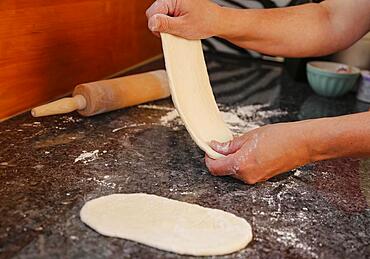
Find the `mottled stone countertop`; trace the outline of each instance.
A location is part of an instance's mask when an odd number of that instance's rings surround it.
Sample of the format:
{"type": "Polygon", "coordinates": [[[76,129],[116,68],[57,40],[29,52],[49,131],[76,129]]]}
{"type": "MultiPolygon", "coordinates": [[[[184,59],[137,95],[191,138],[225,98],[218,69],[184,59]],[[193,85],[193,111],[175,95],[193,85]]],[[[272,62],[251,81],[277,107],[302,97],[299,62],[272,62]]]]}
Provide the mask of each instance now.
{"type": "MultiPolygon", "coordinates": [[[[174,118],[173,106],[169,99],[144,106],[117,111],[90,118],[83,118],[75,114],[34,119],[28,113],[0,123],[0,258],[179,258],[183,256],[162,251],[129,241],[101,236],[83,224],[79,218],[79,211],[86,201],[109,194],[145,192],[231,212],[249,221],[253,227],[254,239],[246,249],[224,258],[370,258],[370,160],[342,159],[311,164],[262,183],[250,186],[228,177],[218,178],[208,173],[203,161],[203,154],[195,145],[179,120],[174,118]]],[[[207,53],[207,63],[217,100],[227,115],[233,111],[244,123],[241,130],[250,126],[358,112],[368,109],[368,105],[356,102],[353,93],[340,99],[327,99],[316,96],[306,84],[294,82],[284,72],[280,65],[236,57],[207,53]],[[244,107],[249,112],[237,114],[237,107],[244,107]],[[261,106],[248,106],[254,104],[270,104],[261,106]]],[[[161,61],[150,68],[161,67],[161,61]]]]}

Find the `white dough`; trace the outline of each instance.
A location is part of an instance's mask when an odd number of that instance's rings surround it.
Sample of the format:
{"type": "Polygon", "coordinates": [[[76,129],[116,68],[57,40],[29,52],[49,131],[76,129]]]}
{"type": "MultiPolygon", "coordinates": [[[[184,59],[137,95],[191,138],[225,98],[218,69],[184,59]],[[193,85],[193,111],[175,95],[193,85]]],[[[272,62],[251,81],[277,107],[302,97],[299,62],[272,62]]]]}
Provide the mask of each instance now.
{"type": "Polygon", "coordinates": [[[180,115],[188,131],[195,143],[213,159],[217,159],[224,156],[214,151],[208,144],[213,140],[224,142],[230,141],[233,137],[231,132],[223,120],[216,103],[210,83],[200,40],[188,40],[168,34],[162,33],[161,35],[164,55],[171,93],[174,104],[180,115]]]}
{"type": "Polygon", "coordinates": [[[200,206],[152,195],[144,194],[116,194],[95,199],[86,203],[81,210],[80,215],[82,221],[98,232],[106,236],[117,237],[135,241],[156,248],[181,254],[200,256],[228,254],[244,248],[252,240],[252,234],[251,227],[247,221],[230,213],[215,209],[204,208],[200,206]]]}

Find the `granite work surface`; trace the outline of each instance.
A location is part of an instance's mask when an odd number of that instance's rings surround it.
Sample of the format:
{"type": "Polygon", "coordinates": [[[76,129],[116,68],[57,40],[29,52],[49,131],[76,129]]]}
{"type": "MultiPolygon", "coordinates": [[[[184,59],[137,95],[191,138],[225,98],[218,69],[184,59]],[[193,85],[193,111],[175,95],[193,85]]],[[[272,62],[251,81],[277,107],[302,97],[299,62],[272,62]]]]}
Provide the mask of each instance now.
{"type": "MultiPolygon", "coordinates": [[[[130,241],[102,236],[83,224],[79,218],[79,211],[86,201],[109,194],[145,192],[227,211],[244,218],[252,224],[254,239],[244,250],[224,257],[235,258],[370,258],[370,160],[342,159],[311,164],[262,183],[251,186],[227,177],[220,178],[211,176],[204,164],[204,155],[192,141],[181,122],[177,117],[170,100],[164,100],[152,104],[113,112],[89,118],[83,118],[75,114],[34,119],[28,113],[0,123],[0,258],[181,258],[185,256],[165,252],[130,241]]],[[[238,57],[207,54],[207,61],[211,79],[218,102],[233,129],[241,131],[266,124],[358,112],[368,109],[368,105],[356,102],[353,94],[333,101],[314,95],[307,85],[294,82],[287,76],[279,65],[248,60],[238,57]]]]}

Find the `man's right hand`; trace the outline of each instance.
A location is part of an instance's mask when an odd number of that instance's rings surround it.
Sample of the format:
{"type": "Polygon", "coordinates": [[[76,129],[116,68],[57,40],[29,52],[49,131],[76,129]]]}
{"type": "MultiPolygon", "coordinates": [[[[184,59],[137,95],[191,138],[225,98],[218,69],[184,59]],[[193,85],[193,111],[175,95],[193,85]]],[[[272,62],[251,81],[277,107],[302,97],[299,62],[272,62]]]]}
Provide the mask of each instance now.
{"type": "Polygon", "coordinates": [[[203,39],[217,35],[217,31],[220,23],[222,20],[220,14],[221,7],[209,0],[156,0],[146,12],[148,20],[148,28],[158,37],[160,32],[176,35],[188,39],[203,39]]]}

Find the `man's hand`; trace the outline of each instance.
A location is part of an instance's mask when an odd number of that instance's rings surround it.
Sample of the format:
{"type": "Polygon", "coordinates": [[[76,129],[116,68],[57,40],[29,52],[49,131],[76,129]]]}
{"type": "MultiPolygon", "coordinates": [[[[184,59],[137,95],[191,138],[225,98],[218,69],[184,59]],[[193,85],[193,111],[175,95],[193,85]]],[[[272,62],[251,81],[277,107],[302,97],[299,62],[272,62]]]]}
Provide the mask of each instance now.
{"type": "Polygon", "coordinates": [[[168,33],[189,39],[204,39],[216,35],[217,24],[219,24],[219,11],[220,7],[209,0],[156,0],[153,4],[146,12],[148,20],[148,26],[151,31],[158,36],[160,32],[168,33]]]}
{"type": "Polygon", "coordinates": [[[299,125],[295,123],[283,123],[266,126],[249,132],[242,136],[234,138],[231,142],[223,143],[212,142],[211,147],[216,151],[227,156],[224,158],[214,160],[206,156],[206,164],[212,174],[219,176],[229,175],[239,179],[249,184],[253,184],[257,182],[263,181],[281,173],[285,172],[307,163],[310,161],[304,138],[299,131],[299,125]]]}
{"type": "Polygon", "coordinates": [[[212,149],[227,156],[224,158],[214,160],[206,156],[206,164],[212,174],[221,176],[224,175],[230,175],[243,181],[250,184],[266,180],[274,176],[311,162],[343,157],[370,157],[370,111],[361,113],[337,117],[269,125],[249,132],[242,136],[234,138],[231,142],[222,144],[215,142],[211,143],[212,149]]]}
{"type": "Polygon", "coordinates": [[[219,36],[241,47],[271,55],[289,57],[307,57],[327,55],[347,48],[368,32],[370,28],[370,0],[326,0],[318,4],[305,4],[286,8],[256,9],[243,10],[231,8],[221,7],[209,0],[157,0],[147,11],[149,29],[158,36],[160,32],[170,33],[188,39],[202,39],[214,36],[219,36]]]}

